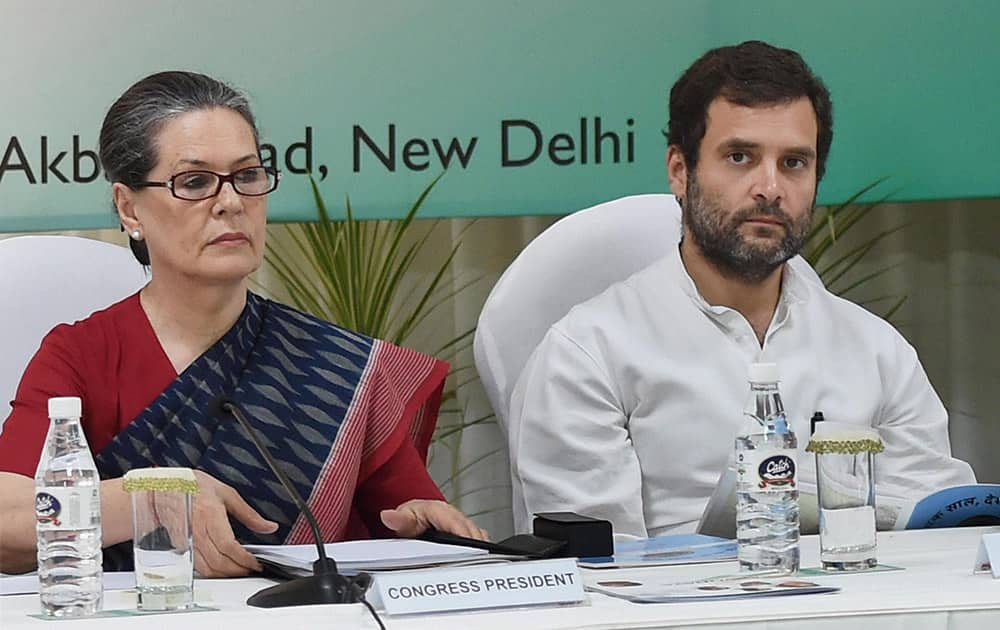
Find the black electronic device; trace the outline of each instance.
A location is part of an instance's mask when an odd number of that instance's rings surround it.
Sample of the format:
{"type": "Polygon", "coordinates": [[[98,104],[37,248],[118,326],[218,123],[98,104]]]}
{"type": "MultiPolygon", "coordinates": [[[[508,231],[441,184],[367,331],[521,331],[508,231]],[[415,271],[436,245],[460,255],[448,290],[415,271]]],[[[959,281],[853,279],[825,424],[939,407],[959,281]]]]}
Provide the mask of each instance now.
{"type": "Polygon", "coordinates": [[[516,555],[534,559],[558,557],[604,557],[614,555],[612,527],[610,521],[596,519],[570,512],[536,513],[531,534],[519,534],[498,542],[483,541],[430,529],[419,537],[435,542],[485,549],[494,554],[516,555]]]}
{"type": "Polygon", "coordinates": [[[501,549],[509,549],[508,553],[539,559],[565,556],[564,550],[567,544],[563,541],[550,539],[531,534],[519,534],[506,539],[500,542],[501,549]]]}
{"type": "Polygon", "coordinates": [[[523,556],[527,558],[538,559],[556,557],[565,545],[562,541],[552,540],[528,534],[516,535],[498,542],[485,541],[466,537],[433,529],[429,529],[420,535],[421,539],[433,542],[463,546],[487,550],[492,554],[523,556]]]}
{"type": "Polygon", "coordinates": [[[572,512],[536,513],[533,522],[533,534],[543,538],[563,542],[564,546],[558,554],[563,557],[598,557],[613,556],[614,550],[612,526],[609,521],[580,515],[572,512]]]}

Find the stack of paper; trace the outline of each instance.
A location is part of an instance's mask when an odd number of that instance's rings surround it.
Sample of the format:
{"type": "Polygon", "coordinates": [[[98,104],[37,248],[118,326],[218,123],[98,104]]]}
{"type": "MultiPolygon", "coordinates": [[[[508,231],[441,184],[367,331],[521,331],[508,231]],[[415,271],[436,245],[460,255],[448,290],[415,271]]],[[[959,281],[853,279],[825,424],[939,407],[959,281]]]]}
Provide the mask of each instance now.
{"type": "MultiPolygon", "coordinates": [[[[487,550],[408,539],[377,539],[329,543],[325,545],[326,554],[336,562],[340,572],[350,574],[361,572],[419,568],[476,561],[485,561],[491,559],[487,550]]],[[[249,545],[245,547],[262,562],[273,564],[302,575],[310,575],[318,555],[315,544],[302,545],[249,545]]]]}

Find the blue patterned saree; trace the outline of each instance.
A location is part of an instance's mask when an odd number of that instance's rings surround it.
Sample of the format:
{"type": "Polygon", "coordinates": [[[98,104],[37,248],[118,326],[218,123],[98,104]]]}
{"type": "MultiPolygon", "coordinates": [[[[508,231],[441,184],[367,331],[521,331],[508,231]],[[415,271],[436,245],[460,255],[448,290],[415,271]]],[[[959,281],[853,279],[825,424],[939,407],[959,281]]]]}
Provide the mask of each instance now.
{"type": "MultiPolygon", "coordinates": [[[[239,541],[269,544],[309,542],[308,525],[235,419],[213,417],[209,411],[211,400],[223,394],[239,403],[290,480],[314,511],[325,540],[343,539],[348,528],[354,491],[377,462],[381,461],[405,439],[411,439],[425,457],[448,365],[431,357],[349,331],[249,292],[246,307],[235,325],[212,347],[197,359],[95,458],[102,478],[115,478],[134,468],[158,466],[188,467],[201,470],[230,485],[264,517],[280,524],[275,534],[256,534],[233,520],[233,528],[239,541]]],[[[105,565],[128,566],[129,557],[105,565]]]]}

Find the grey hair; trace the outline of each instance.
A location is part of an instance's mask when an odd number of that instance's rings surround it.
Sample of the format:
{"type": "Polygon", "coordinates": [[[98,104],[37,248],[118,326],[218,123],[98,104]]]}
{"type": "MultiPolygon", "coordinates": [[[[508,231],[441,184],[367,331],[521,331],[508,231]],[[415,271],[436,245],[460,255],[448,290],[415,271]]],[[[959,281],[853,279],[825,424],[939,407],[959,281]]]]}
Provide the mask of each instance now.
{"type": "MultiPolygon", "coordinates": [[[[217,108],[226,108],[240,114],[252,129],[255,144],[259,145],[259,135],[255,120],[246,97],[227,84],[202,74],[184,71],[166,71],[147,76],[130,87],[113,103],[104,119],[99,138],[99,157],[107,180],[113,183],[119,182],[134,189],[144,180],[159,160],[155,137],[169,120],[188,112],[217,108]]],[[[142,265],[149,265],[149,256],[145,241],[134,240],[129,236],[130,249],[142,265]]]]}

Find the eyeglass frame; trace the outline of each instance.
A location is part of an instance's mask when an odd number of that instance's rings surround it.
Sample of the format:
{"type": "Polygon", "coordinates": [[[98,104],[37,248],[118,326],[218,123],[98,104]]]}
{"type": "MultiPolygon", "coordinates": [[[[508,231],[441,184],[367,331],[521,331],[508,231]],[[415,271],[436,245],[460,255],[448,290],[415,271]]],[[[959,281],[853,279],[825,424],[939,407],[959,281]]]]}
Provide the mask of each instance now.
{"type": "Polygon", "coordinates": [[[276,168],[260,165],[256,165],[238,169],[227,174],[223,174],[205,169],[194,169],[177,173],[165,181],[139,181],[132,188],[143,188],[158,187],[167,188],[174,198],[185,201],[201,201],[217,196],[221,191],[224,184],[228,182],[236,193],[242,196],[255,197],[265,196],[276,190],[280,182],[282,173],[276,168]],[[179,196],[174,188],[174,183],[177,178],[194,173],[202,173],[214,175],[218,180],[216,189],[212,194],[194,199],[179,196]],[[274,177],[274,184],[269,190],[259,193],[244,193],[237,189],[235,178],[238,174],[251,169],[262,169],[274,177]]]}

